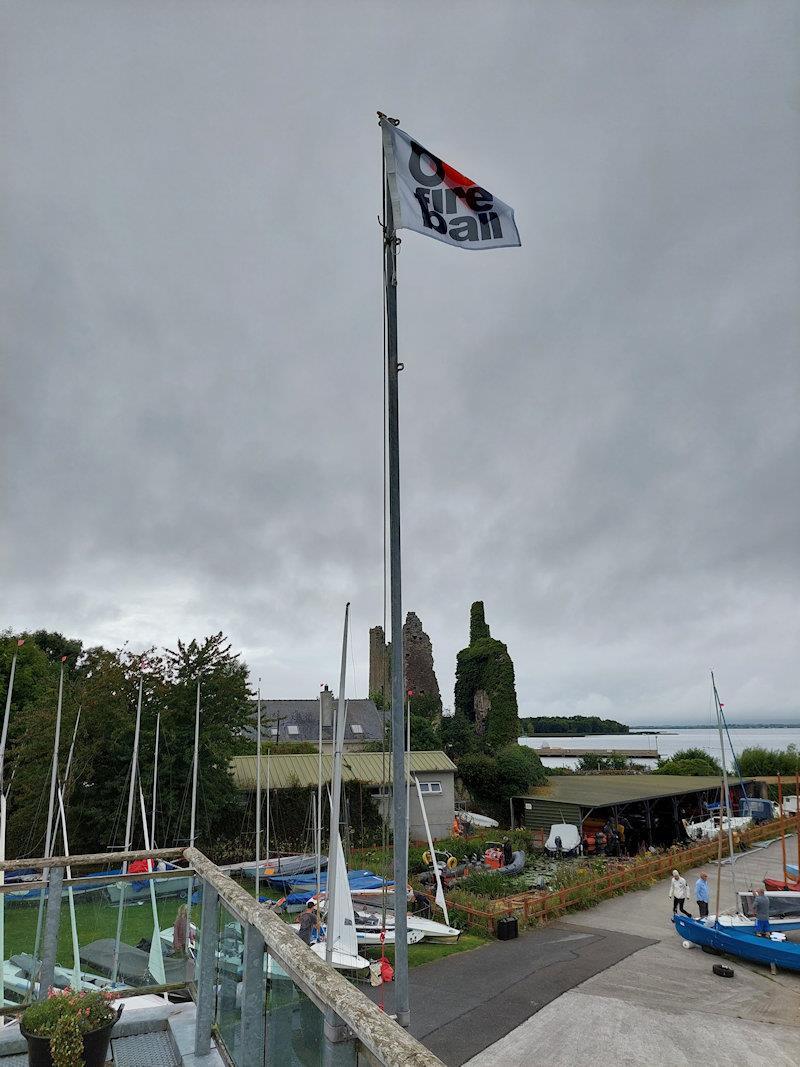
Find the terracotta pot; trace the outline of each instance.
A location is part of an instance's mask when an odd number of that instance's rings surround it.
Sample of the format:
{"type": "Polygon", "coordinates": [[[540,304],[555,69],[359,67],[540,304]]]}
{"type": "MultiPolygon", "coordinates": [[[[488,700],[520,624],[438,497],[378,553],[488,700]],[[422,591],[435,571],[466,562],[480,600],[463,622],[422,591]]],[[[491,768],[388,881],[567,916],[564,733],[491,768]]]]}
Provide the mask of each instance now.
{"type": "MultiPolygon", "coordinates": [[[[123,1005],[120,1005],[114,1020],[102,1028],[83,1034],[83,1055],[85,1067],[103,1067],[107,1060],[112,1030],[123,1010],[123,1005]]],[[[53,1062],[50,1050],[50,1038],[27,1033],[21,1025],[20,1030],[28,1045],[29,1067],[53,1067],[53,1062]]]]}

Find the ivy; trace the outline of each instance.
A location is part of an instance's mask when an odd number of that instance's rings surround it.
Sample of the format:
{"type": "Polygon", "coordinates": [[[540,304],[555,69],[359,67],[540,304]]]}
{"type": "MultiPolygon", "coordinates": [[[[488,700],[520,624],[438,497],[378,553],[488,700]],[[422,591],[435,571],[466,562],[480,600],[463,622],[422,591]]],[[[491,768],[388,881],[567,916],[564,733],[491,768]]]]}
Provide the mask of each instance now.
{"type": "Polygon", "coordinates": [[[517,742],[520,731],[513,662],[504,643],[492,637],[485,619],[483,602],[478,601],[472,605],[470,617],[470,645],[457,654],[455,694],[455,712],[471,723],[484,748],[490,752],[496,752],[505,745],[517,742]],[[485,722],[476,721],[475,697],[478,692],[485,694],[489,706],[485,722]]]}

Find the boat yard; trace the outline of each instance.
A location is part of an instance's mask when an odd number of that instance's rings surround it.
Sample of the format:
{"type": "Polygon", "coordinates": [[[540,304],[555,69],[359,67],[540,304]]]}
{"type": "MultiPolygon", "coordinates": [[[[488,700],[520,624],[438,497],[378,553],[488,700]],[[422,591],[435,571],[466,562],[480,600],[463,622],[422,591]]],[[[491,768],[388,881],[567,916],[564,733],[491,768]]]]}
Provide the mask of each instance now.
{"type": "MultiPolygon", "coordinates": [[[[672,927],[667,879],[646,889],[613,898],[549,926],[523,934],[515,941],[490,943],[470,952],[431,963],[411,971],[412,1032],[450,1067],[522,1067],[533,1062],[550,1067],[572,1067],[576,1063],[597,1062],[598,1047],[603,1049],[603,1063],[639,1065],[652,1063],[687,1064],[796,1065],[800,1046],[800,976],[733,959],[734,978],[728,981],[711,973],[715,958],[696,947],[686,950],[672,927]]],[[[781,875],[781,842],[775,841],[737,856],[735,867],[738,889],[757,885],[765,875],[781,875]]],[[[722,864],[721,902],[725,910],[736,907],[728,864],[722,864]]],[[[708,871],[712,898],[716,890],[716,862],[683,873],[692,885],[701,869],[708,871]]],[[[796,838],[787,836],[787,848],[794,855],[796,838]]]]}

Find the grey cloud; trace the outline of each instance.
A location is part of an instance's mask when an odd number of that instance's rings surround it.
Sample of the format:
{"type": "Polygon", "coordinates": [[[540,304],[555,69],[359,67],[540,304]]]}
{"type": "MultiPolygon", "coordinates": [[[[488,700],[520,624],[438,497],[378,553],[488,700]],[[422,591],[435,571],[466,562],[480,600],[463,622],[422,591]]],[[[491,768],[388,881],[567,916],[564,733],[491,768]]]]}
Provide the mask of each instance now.
{"type": "Polygon", "coordinates": [[[734,715],[796,713],[798,369],[797,32],[794,4],[560,3],[460,5],[457,35],[446,34],[427,4],[202,4],[8,4],[1,15],[9,52],[0,87],[6,136],[2,191],[2,625],[57,628],[102,643],[172,643],[176,636],[226,629],[272,695],[302,697],[336,674],[343,601],[354,601],[354,692],[366,692],[367,627],[382,619],[381,364],[378,106],[399,114],[405,127],[516,207],[524,248],[486,256],[461,255],[406,233],[400,258],[404,598],[430,632],[446,704],[472,598],[484,597],[491,626],[513,652],[522,712],[594,711],[644,721],[706,714],[706,669],[717,665],[734,715]]]}

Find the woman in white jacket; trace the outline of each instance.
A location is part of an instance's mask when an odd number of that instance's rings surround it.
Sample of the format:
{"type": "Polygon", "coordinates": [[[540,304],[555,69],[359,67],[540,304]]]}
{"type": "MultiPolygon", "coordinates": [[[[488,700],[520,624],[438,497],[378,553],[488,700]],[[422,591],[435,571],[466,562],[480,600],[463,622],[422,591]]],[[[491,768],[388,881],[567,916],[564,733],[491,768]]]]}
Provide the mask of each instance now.
{"type": "Polygon", "coordinates": [[[684,906],[685,901],[689,898],[690,892],[688,882],[681,876],[677,870],[673,870],[669,894],[673,904],[673,916],[679,909],[683,915],[689,915],[684,906]]]}

